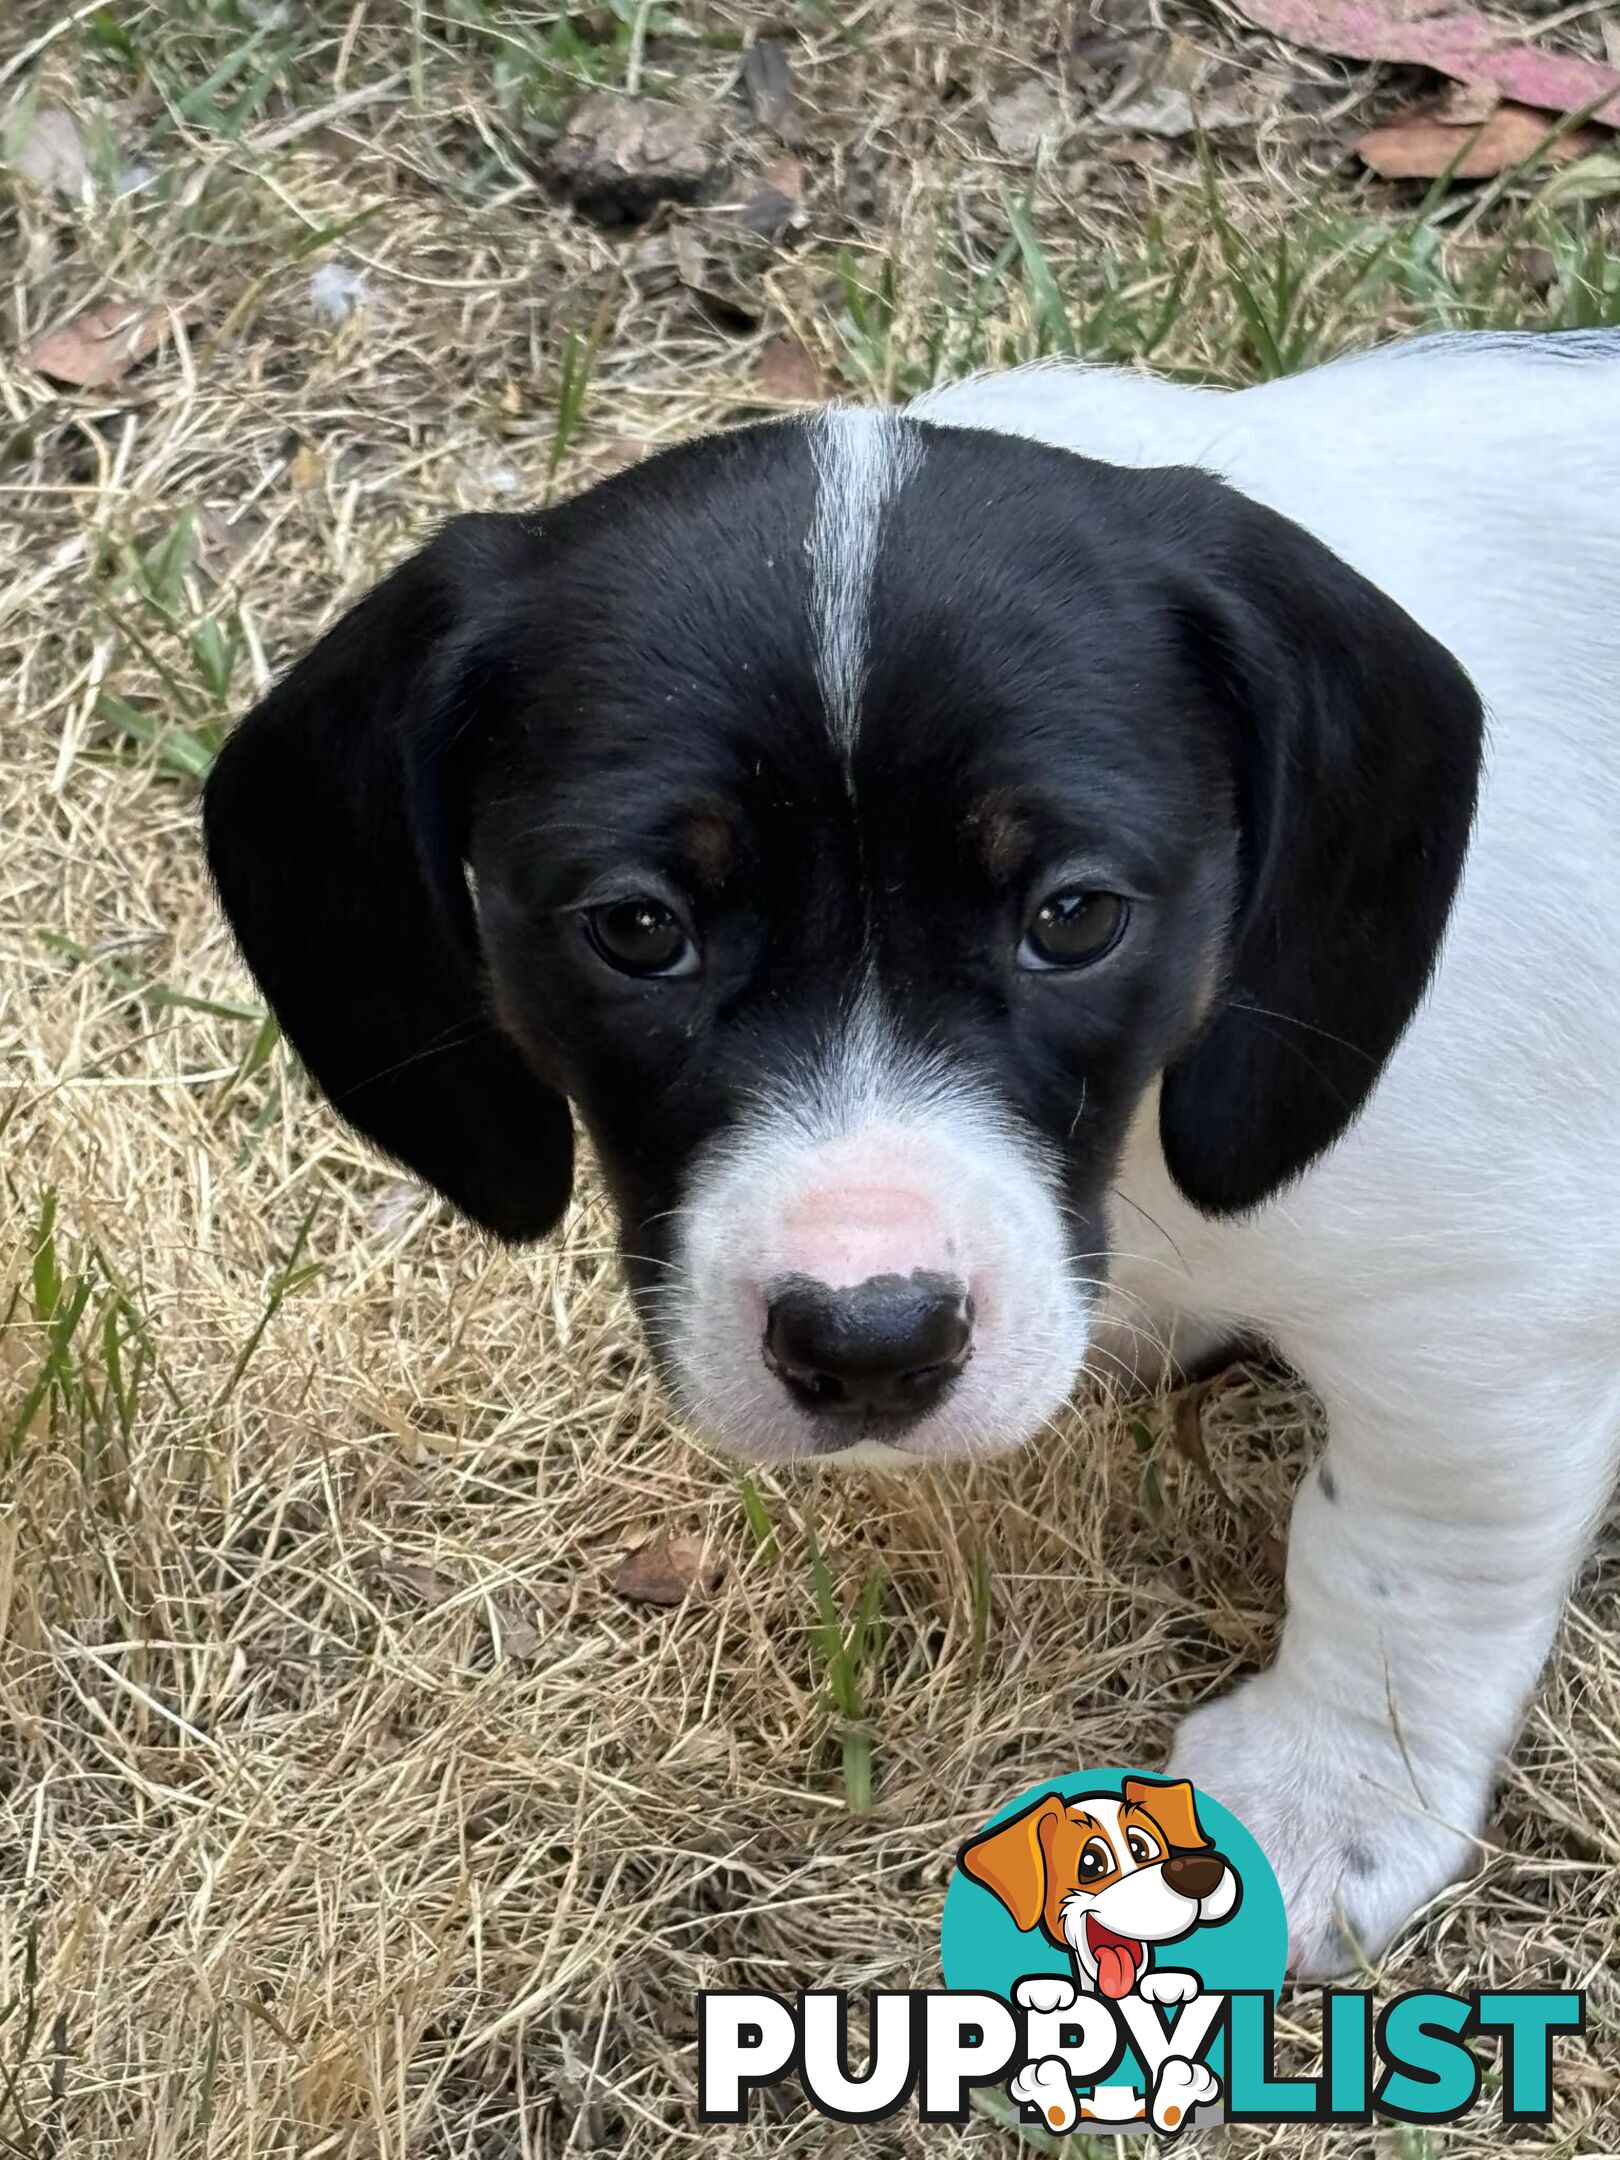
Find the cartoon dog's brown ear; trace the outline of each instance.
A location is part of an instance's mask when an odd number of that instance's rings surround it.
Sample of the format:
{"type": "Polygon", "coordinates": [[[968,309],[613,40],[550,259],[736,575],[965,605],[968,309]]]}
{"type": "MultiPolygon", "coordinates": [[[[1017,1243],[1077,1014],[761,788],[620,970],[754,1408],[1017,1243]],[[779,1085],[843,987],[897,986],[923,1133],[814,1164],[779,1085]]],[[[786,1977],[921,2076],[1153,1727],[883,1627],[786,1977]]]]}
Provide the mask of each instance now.
{"type": "Polygon", "coordinates": [[[1040,1833],[1043,1823],[1063,1813],[1062,1797],[1048,1792],[1016,1816],[962,1846],[958,1864],[1002,1903],[1022,1932],[1032,1930],[1040,1920],[1046,1901],[1046,1856],[1040,1833]]]}
{"type": "Polygon", "coordinates": [[[1208,1849],[1214,1844],[1201,1826],[1196,1811],[1193,1786],[1185,1780],[1158,1782],[1137,1778],[1125,1778],[1121,1796],[1147,1810],[1163,1830],[1172,1848],[1179,1850],[1208,1849]]]}

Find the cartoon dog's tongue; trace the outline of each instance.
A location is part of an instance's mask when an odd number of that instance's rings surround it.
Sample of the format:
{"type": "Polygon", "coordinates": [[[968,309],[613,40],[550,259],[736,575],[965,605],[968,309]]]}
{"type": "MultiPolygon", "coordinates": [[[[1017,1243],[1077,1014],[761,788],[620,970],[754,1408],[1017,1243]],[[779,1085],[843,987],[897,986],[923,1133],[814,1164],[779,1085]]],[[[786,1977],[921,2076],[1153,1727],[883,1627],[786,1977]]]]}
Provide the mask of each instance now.
{"type": "Polygon", "coordinates": [[[1140,1942],[1120,1935],[1106,1928],[1092,1913],[1087,1918],[1088,1942],[1098,1966],[1098,1988],[1103,1995],[1112,1999],[1120,1999],[1128,1994],[1145,1959],[1145,1948],[1140,1942]]]}

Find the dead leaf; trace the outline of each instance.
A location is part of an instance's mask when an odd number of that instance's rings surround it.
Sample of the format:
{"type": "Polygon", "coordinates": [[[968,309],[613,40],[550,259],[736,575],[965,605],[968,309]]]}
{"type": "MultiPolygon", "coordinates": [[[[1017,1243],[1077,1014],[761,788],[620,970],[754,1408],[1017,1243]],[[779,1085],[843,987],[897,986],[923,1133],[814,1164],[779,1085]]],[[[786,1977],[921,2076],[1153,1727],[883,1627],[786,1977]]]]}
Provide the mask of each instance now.
{"type": "Polygon", "coordinates": [[[772,161],[765,169],[763,178],[767,186],[783,194],[796,204],[803,199],[805,180],[805,169],[796,157],[786,156],[772,161]]]}
{"type": "Polygon", "coordinates": [[[761,391],[774,402],[795,403],[818,401],[826,395],[820,371],[812,354],[794,338],[779,334],[767,340],[760,353],[756,367],[756,380],[761,391]]]}
{"type": "Polygon", "coordinates": [[[724,1579],[724,1562],[715,1556],[705,1557],[705,1540],[690,1534],[655,1537],[625,1555],[613,1577],[612,1586],[618,1594],[633,1602],[669,1607],[681,1604],[688,1597],[713,1598],[724,1579]]]}
{"type": "Polygon", "coordinates": [[[779,240],[790,227],[801,223],[805,180],[804,168],[796,158],[784,157],[774,161],[761,176],[765,185],[742,207],[741,222],[751,230],[770,240],[779,240]]]}
{"type": "Polygon", "coordinates": [[[53,380],[79,388],[101,388],[119,381],[136,364],[156,351],[171,334],[171,310],[132,301],[106,300],[32,341],[25,356],[30,366],[53,380]]]}
{"type": "Polygon", "coordinates": [[[1098,118],[1112,129],[1174,141],[1201,129],[1209,133],[1252,124],[1263,106],[1275,103],[1282,91],[1269,76],[1255,75],[1231,81],[1229,69],[1189,38],[1173,36],[1152,46],[1147,58],[1129,73],[1099,111],[1098,118]]]}
{"type": "Polygon", "coordinates": [[[1356,144],[1357,153],[1370,169],[1385,179],[1432,179],[1451,169],[1461,180],[1494,177],[1540,151],[1544,164],[1564,164],[1587,154],[1604,139],[1591,129],[1577,129],[1556,137],[1549,116],[1515,104],[1502,104],[1481,124],[1457,127],[1415,113],[1365,134],[1356,144]]]}
{"type": "Polygon", "coordinates": [[[493,1602],[494,1630],[498,1640],[498,1654],[520,1663],[532,1661],[541,1652],[544,1638],[532,1619],[516,1606],[497,1600],[493,1602]]]}
{"type": "Polygon", "coordinates": [[[655,99],[592,93],[576,104],[550,157],[550,170],[560,189],[584,215],[610,227],[638,223],[663,201],[692,202],[702,196],[719,170],[712,113],[655,99]]]}
{"type": "Polygon", "coordinates": [[[628,469],[643,459],[648,453],[648,445],[616,434],[597,443],[590,455],[590,464],[593,471],[603,475],[628,469]]]}
{"type": "Polygon", "coordinates": [[[1176,1397],[1173,1409],[1173,1443],[1179,1453],[1196,1469],[1219,1498],[1229,1506],[1234,1503],[1215,1470],[1208,1453],[1202,1430],[1202,1407],[1212,1389],[1208,1383],[1187,1386],[1176,1397]]]}
{"type": "Polygon", "coordinates": [[[1287,1539],[1270,1528],[1261,1532],[1259,1546],[1262,1571],[1272,1581],[1282,1584],[1286,1579],[1287,1557],[1287,1539]]]}
{"type": "Polygon", "coordinates": [[[1089,88],[1117,79],[1131,64],[1143,41],[1142,33],[1152,28],[1152,15],[1145,12],[1129,23],[1120,19],[1122,12],[1117,0],[1110,0],[1107,23],[1097,21],[1097,10],[1089,11],[1089,20],[1075,30],[1069,40],[1068,55],[1071,78],[1084,80],[1089,88]]]}
{"type": "Polygon", "coordinates": [[[773,189],[764,189],[748,200],[740,212],[741,223],[749,231],[770,242],[780,241],[793,223],[793,206],[787,197],[773,189]]]}
{"type": "MultiPolygon", "coordinates": [[[[196,525],[197,559],[204,574],[215,582],[222,582],[243,555],[262,540],[271,522],[262,512],[253,509],[241,510],[227,517],[205,504],[198,512],[196,525]]],[[[424,1189],[407,1180],[399,1180],[386,1187],[364,1210],[368,1221],[375,1230],[397,1230],[425,1197],[424,1189]]]]}
{"type": "Polygon", "coordinates": [[[777,39],[759,38],[748,50],[742,62],[741,79],[744,95],[757,122],[773,131],[783,143],[796,147],[806,139],[790,60],[785,45],[777,39]]]}
{"type": "Polygon", "coordinates": [[[1194,1468],[1215,1495],[1257,1541],[1262,1572],[1275,1581],[1284,1580],[1286,1565],[1286,1542],[1264,1519],[1226,1488],[1209,1455],[1202,1428],[1202,1410],[1205,1402],[1221,1383],[1222,1374],[1185,1388],[1174,1398],[1172,1436],[1175,1449],[1194,1468]]]}
{"type": "Polygon", "coordinates": [[[1208,132],[1249,124],[1254,115],[1246,101],[1213,97],[1206,101],[1196,100],[1192,93],[1170,84],[1159,84],[1110,102],[1100,116],[1110,124],[1133,133],[1171,139],[1187,136],[1200,127],[1208,132]]]}
{"type": "Polygon", "coordinates": [[[376,1571],[379,1580],[391,1588],[402,1591],[426,1607],[434,1608],[446,1603],[460,1588],[456,1581],[429,1563],[402,1559],[392,1555],[384,1555],[378,1561],[376,1571]]]}
{"type": "Polygon", "coordinates": [[[701,240],[687,227],[681,226],[670,235],[670,245],[677,276],[682,284],[694,291],[704,291],[708,285],[708,258],[701,240]]]}
{"type": "Polygon", "coordinates": [[[1537,293],[1546,293],[1556,282],[1558,275],[1558,261],[1549,249],[1535,245],[1527,245],[1513,250],[1508,260],[1510,269],[1537,293]]]}
{"type": "Polygon", "coordinates": [[[1006,157],[1021,163],[1032,163],[1044,145],[1058,141],[1065,130],[1060,102],[1050,86],[1037,78],[1030,78],[1008,91],[991,98],[986,109],[987,124],[996,148],[1006,157]]]}
{"type": "Polygon", "coordinates": [[[1436,0],[1232,0],[1237,13],[1253,25],[1296,45],[1348,58],[1425,66],[1465,83],[1493,83],[1508,99],[1564,114],[1587,111],[1610,127],[1620,127],[1620,71],[1581,56],[1552,52],[1524,40],[1514,22],[1436,0]]]}
{"type": "Polygon", "coordinates": [[[65,110],[47,107],[36,110],[30,119],[21,116],[8,134],[5,146],[7,158],[15,172],[35,186],[54,189],[70,199],[80,199],[88,193],[92,177],[78,125],[65,110]]]}
{"type": "Polygon", "coordinates": [[[1168,164],[1172,154],[1168,142],[1162,139],[1129,138],[1101,145],[1100,154],[1107,162],[1132,164],[1146,171],[1168,164]]]}

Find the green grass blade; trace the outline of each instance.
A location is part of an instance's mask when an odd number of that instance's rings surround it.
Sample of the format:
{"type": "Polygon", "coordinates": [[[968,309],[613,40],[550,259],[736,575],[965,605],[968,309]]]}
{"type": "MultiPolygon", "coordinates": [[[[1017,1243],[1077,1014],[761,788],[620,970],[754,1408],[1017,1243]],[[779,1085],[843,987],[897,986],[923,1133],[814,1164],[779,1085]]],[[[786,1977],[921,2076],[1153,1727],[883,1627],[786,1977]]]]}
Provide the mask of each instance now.
{"type": "Polygon", "coordinates": [[[1030,222],[1028,194],[1021,203],[1004,193],[1001,201],[1028,280],[1044,339],[1065,357],[1078,357],[1079,348],[1066,302],[1050,262],[1030,222]]]}

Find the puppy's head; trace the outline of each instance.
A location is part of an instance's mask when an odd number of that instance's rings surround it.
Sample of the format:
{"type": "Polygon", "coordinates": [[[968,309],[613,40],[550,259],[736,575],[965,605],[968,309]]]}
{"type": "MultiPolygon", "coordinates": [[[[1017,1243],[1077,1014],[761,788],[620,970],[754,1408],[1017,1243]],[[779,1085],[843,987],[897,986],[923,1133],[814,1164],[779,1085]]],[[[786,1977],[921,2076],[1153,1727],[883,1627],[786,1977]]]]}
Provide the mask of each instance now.
{"type": "Polygon", "coordinates": [[[1094,1989],[1115,1999],[1130,1992],[1153,1960],[1154,1946],[1179,1940],[1198,1927],[1230,1919],[1241,1899],[1240,1878],[1201,1828],[1190,1783],[1127,1778],[1120,1794],[1044,1795],[1017,1815],[963,1847],[959,1859],[964,1871],[998,1898],[1023,1932],[1039,1928],[1051,1942],[1070,1951],[1079,1974],[1094,1989]]]}
{"type": "Polygon", "coordinates": [[[922,1456],[994,1450],[1029,1436],[1062,1403],[1087,1352],[1088,1315],[1107,1266],[1103,1200],[1132,1114],[1156,1082],[1167,1163],[1192,1201],[1213,1212],[1251,1208],[1328,1145],[1356,1113],[1423,990],[1462,858],[1474,792],[1479,708],[1459,668],[1400,611],[1297,529],[1193,471],[1127,472],[1024,442],[854,412],[748,430],[676,449],[542,515],[459,519],[344,618],[235,732],[207,789],[209,857],[243,949],[299,1054],[342,1113],[483,1224],[512,1239],[544,1234],[570,1191],[573,1109],[590,1135],[618,1209],[627,1271],[661,1367],[693,1417],[736,1451],[779,1458],[881,1440],[922,1456]]]}

